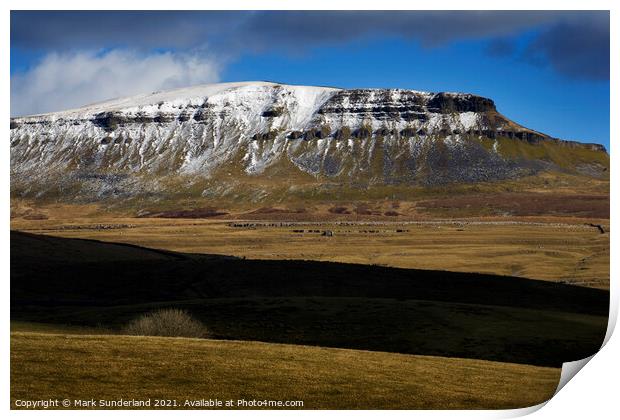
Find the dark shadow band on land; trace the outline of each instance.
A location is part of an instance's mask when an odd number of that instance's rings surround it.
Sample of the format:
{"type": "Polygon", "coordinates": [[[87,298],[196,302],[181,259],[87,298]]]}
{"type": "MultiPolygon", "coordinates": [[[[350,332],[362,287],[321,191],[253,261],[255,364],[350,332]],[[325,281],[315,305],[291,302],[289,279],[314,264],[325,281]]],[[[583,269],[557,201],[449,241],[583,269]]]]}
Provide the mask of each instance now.
{"type": "Polygon", "coordinates": [[[139,246],[11,232],[11,316],[13,320],[117,327],[139,314],[157,307],[185,307],[203,321],[218,338],[253,340],[481,359],[552,366],[591,355],[600,347],[606,330],[609,299],[608,291],[521,278],[483,274],[405,269],[366,265],[294,260],[247,260],[234,257],[179,253],[143,248],[139,246]]]}

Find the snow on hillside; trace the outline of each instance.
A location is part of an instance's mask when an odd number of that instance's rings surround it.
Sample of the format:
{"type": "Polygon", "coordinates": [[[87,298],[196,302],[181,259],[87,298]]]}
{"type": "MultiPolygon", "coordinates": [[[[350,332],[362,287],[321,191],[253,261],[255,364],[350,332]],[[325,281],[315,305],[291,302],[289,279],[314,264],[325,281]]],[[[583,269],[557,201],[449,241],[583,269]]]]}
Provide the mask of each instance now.
{"type": "Polygon", "coordinates": [[[98,196],[126,191],[162,191],[169,177],[186,177],[188,183],[232,173],[232,168],[240,168],[246,175],[255,176],[268,172],[287,173],[294,168],[312,176],[337,178],[350,182],[361,179],[390,183],[473,181],[514,176],[520,169],[504,160],[497,148],[487,149],[478,139],[500,136],[532,142],[548,139],[544,135],[527,130],[499,115],[490,99],[467,94],[430,93],[400,89],[348,89],[286,85],[268,82],[243,82],[204,85],[110,100],[67,111],[11,119],[11,187],[30,192],[37,183],[40,190],[79,191],[78,195],[98,196]],[[434,171],[435,162],[449,162],[448,170],[434,171]]]}
{"type": "Polygon", "coordinates": [[[235,82],[227,83],[208,84],[164,91],[160,91],[96,103],[74,109],[31,116],[17,117],[13,120],[49,119],[53,120],[62,118],[67,119],[87,119],[99,113],[117,111],[130,115],[140,114],[150,116],[162,113],[178,113],[184,108],[201,106],[210,99],[214,103],[230,103],[231,98],[235,103],[242,103],[250,110],[255,110],[260,108],[258,101],[262,98],[268,97],[275,88],[281,88],[293,94],[297,99],[302,111],[308,113],[316,109],[317,100],[327,100],[330,94],[340,89],[323,87],[282,85],[272,82],[235,82]]]}

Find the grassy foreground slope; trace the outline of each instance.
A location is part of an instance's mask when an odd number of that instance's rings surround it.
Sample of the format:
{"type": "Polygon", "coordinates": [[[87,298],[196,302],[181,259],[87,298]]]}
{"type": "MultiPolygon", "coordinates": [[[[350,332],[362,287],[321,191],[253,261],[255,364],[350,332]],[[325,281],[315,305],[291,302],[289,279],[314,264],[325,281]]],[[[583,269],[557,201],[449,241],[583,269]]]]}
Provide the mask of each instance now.
{"type": "Polygon", "coordinates": [[[606,331],[609,296],[607,291],[512,277],[307,261],[265,261],[172,252],[127,245],[17,233],[11,233],[11,320],[118,328],[133,318],[157,308],[184,308],[207,326],[215,338],[357,349],[433,356],[471,358],[543,366],[560,367],[563,362],[588,357],[599,349],[606,331]]]}
{"type": "Polygon", "coordinates": [[[560,369],[475,360],[408,355],[389,353],[251,342],[103,335],[86,335],[13,332],[11,336],[11,403],[18,399],[97,399],[173,399],[183,409],[186,400],[214,399],[227,400],[302,400],[306,409],[411,409],[516,408],[534,405],[551,398],[559,380],[560,369]]]}

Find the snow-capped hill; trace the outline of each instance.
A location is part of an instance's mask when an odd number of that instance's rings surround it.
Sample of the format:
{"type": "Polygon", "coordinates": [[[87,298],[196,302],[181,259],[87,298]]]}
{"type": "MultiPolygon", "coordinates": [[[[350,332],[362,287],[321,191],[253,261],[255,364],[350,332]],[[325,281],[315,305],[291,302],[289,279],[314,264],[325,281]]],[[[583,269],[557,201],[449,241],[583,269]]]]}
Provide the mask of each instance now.
{"type": "Polygon", "coordinates": [[[233,83],[206,84],[191,87],[164,91],[160,91],[123,98],[119,98],[93,104],[78,108],[59,112],[16,118],[17,121],[39,121],[65,119],[78,120],[96,119],[99,114],[110,112],[121,114],[130,118],[139,116],[155,118],[164,115],[168,117],[177,116],[208,105],[224,104],[230,101],[243,102],[248,113],[258,110],[265,101],[269,101],[275,91],[294,95],[306,106],[314,104],[317,98],[325,97],[338,89],[303,86],[284,86],[269,82],[237,82],[233,83]]]}
{"type": "MultiPolygon", "coordinates": [[[[310,179],[352,184],[396,184],[431,185],[452,182],[472,182],[516,177],[555,167],[576,171],[585,165],[590,173],[599,170],[586,159],[557,162],[558,154],[525,156],[531,147],[541,148],[558,147],[564,150],[584,150],[606,154],[601,146],[561,141],[518,125],[498,113],[492,100],[471,94],[449,93],[431,93],[399,89],[347,89],[286,85],[268,82],[243,82],[205,85],[116,99],[62,112],[11,119],[11,163],[13,192],[21,194],[45,194],[50,192],[89,197],[107,195],[132,196],[139,193],[163,193],[172,179],[195,191],[195,185],[221,185],[238,183],[240,178],[281,177],[283,184],[304,175],[310,179]]],[[[210,194],[208,186],[201,193],[210,194]]]]}

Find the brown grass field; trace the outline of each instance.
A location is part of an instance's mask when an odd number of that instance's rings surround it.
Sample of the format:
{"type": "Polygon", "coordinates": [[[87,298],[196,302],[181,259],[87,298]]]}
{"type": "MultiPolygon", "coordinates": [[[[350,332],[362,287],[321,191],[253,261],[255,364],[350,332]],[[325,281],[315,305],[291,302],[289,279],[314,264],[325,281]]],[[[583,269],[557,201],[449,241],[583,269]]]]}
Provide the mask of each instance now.
{"type": "Polygon", "coordinates": [[[609,288],[609,220],[592,218],[538,217],[480,218],[473,219],[409,221],[348,221],[314,222],[294,221],[287,225],[290,214],[269,213],[270,221],[209,219],[155,218],[139,218],[101,212],[96,206],[81,206],[53,205],[26,214],[46,214],[44,220],[21,215],[11,219],[11,228],[21,231],[73,238],[84,238],[127,243],[153,248],[193,253],[221,254],[256,259],[297,259],[383,265],[394,267],[473,272],[515,276],[602,288],[609,288]],[[604,235],[588,223],[601,224],[605,231],[604,235]],[[326,229],[334,233],[330,238],[320,235],[326,229]],[[245,223],[248,227],[231,227],[245,223]]]}
{"type": "Polygon", "coordinates": [[[303,400],[303,409],[378,409],[385,408],[422,409],[513,408],[531,406],[547,400],[553,395],[559,380],[560,369],[478,360],[406,355],[401,354],[254,342],[102,335],[96,335],[47,327],[45,334],[34,325],[17,324],[11,335],[11,404],[20,399],[135,399],[161,399],[176,400],[177,408],[192,408],[184,405],[186,400],[216,399],[225,400],[303,400]]]}
{"type": "MultiPolygon", "coordinates": [[[[213,295],[209,281],[203,289],[189,288],[184,299],[146,296],[139,302],[124,302],[122,292],[108,302],[85,301],[76,291],[83,286],[98,290],[117,266],[129,268],[117,283],[140,281],[141,267],[169,267],[169,272],[154,281],[163,289],[173,276],[210,279],[192,268],[212,254],[244,258],[259,268],[262,260],[322,261],[362,264],[380,269],[387,267],[489,274],[539,280],[547,287],[575,289],[575,296],[609,290],[610,241],[608,203],[605,191],[576,191],[583,199],[579,204],[560,194],[541,196],[508,192],[495,202],[485,189],[478,194],[456,197],[427,197],[414,203],[385,200],[372,206],[351,202],[294,206],[269,205],[234,211],[201,205],[173,207],[144,213],[84,204],[39,204],[13,199],[11,210],[11,229],[40,235],[105,241],[63,244],[33,251],[27,240],[21,246],[39,256],[44,270],[72,268],[66,273],[82,273],[93,267],[101,268],[101,279],[82,277],[85,284],[65,291],[58,308],[25,289],[14,288],[22,302],[12,306],[11,361],[11,402],[20,399],[175,399],[180,409],[186,400],[303,400],[305,409],[405,409],[518,408],[542,403],[553,395],[560,376],[556,359],[563,354],[579,354],[586,348],[595,347],[604,333],[607,317],[602,308],[562,309],[563,301],[529,307],[527,291],[514,302],[495,303],[353,295],[359,284],[341,295],[257,295],[253,288],[245,295],[213,295]],[[137,313],[171,305],[188,310],[203,320],[218,340],[119,336],[119,326],[137,313]],[[64,265],[68,254],[75,255],[76,266],[64,265]],[[150,249],[119,247],[109,242],[135,245],[150,249]]],[[[20,275],[28,277],[28,261],[21,261],[20,275]]],[[[63,281],[62,271],[53,281],[63,281]]]]}

